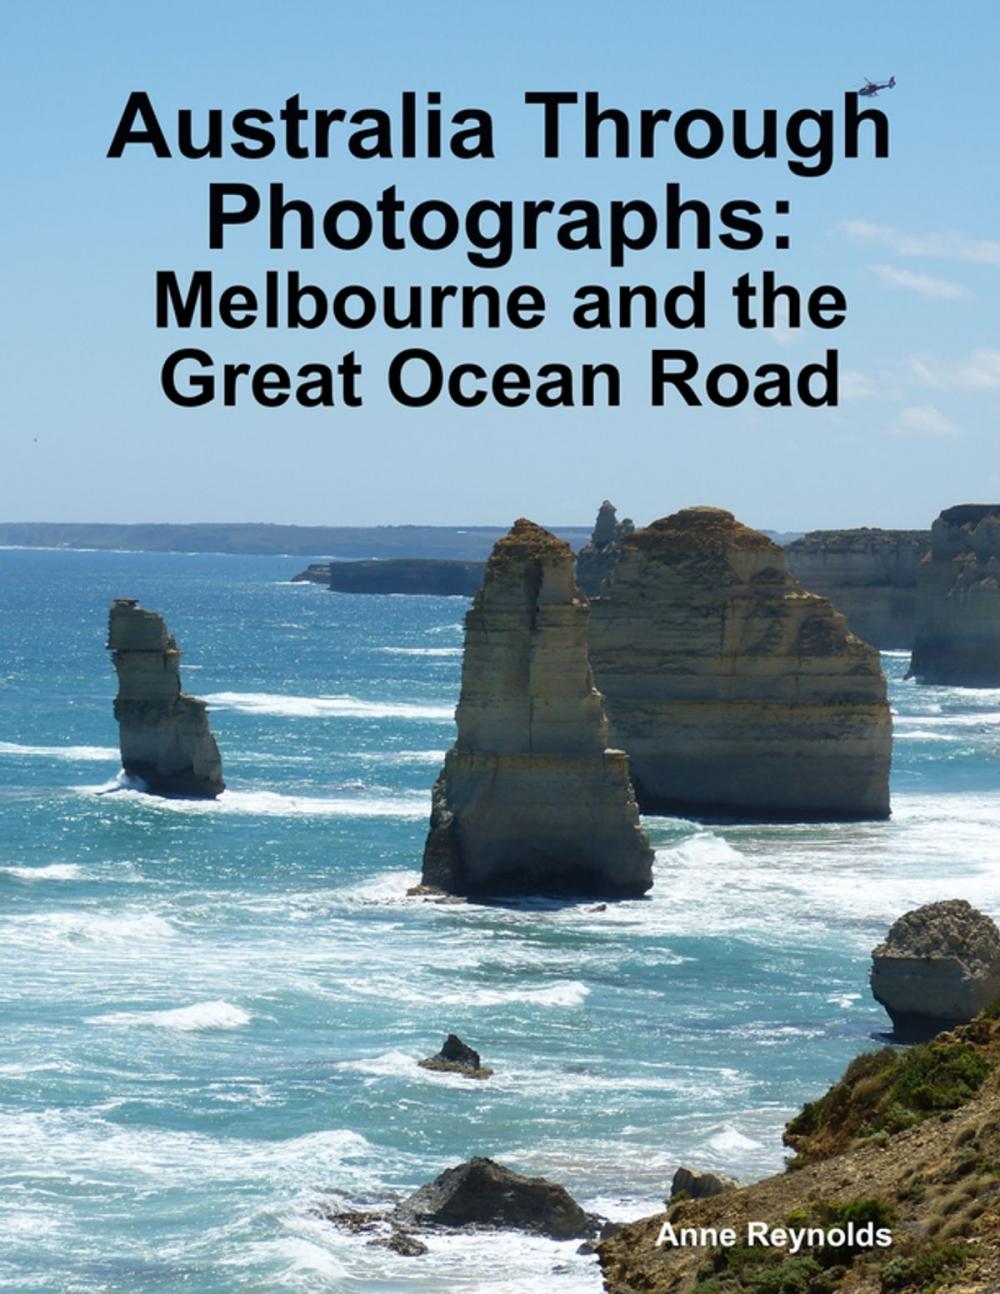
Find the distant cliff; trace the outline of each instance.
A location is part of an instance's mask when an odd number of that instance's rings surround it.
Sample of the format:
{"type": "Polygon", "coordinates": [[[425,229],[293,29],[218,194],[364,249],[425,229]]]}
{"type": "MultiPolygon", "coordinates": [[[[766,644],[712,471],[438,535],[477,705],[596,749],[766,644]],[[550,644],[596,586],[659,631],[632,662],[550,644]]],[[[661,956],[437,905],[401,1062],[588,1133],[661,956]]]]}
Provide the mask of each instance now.
{"type": "Polygon", "coordinates": [[[881,649],[909,649],[913,642],[917,570],[930,545],[929,531],[888,530],[866,528],[810,532],[786,547],[787,566],[795,577],[811,592],[827,597],[846,617],[850,628],[866,641],[881,649]]]}
{"type": "MultiPolygon", "coordinates": [[[[166,524],[0,523],[0,546],[77,548],[141,551],[320,556],[354,559],[383,558],[440,558],[484,562],[496,542],[507,532],[503,526],[441,526],[397,525],[365,527],[275,525],[251,523],[166,524]]],[[[587,526],[557,526],[550,529],[575,548],[587,542],[590,532],[587,526]]]]}
{"type": "Polygon", "coordinates": [[[933,523],[930,552],[920,566],[917,589],[916,623],[910,674],[922,682],[977,687],[1000,687],[1000,504],[994,505],[961,505],[944,510],[933,523]]]}
{"type": "Polygon", "coordinates": [[[481,585],[486,563],[427,559],[398,559],[349,562],[331,562],[328,568],[328,587],[336,592],[380,594],[428,594],[442,596],[462,595],[472,597],[481,585]]]}

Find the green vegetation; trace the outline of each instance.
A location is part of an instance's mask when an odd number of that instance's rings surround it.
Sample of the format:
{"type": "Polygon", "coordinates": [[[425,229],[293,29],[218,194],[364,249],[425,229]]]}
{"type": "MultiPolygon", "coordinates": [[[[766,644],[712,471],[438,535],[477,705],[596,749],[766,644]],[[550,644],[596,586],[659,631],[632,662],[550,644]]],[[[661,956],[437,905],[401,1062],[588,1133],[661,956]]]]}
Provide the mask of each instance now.
{"type": "Polygon", "coordinates": [[[788,1124],[784,1140],[798,1152],[797,1165],[826,1157],[845,1148],[854,1138],[899,1133],[930,1115],[958,1109],[974,1095],[992,1068],[982,1052],[966,1042],[931,1042],[900,1051],[889,1048],[861,1055],[850,1064],[842,1079],[817,1101],[810,1103],[788,1124]]]}
{"type": "Polygon", "coordinates": [[[743,1246],[717,1250],[699,1272],[696,1279],[699,1294],[834,1294],[838,1281],[837,1274],[822,1267],[812,1255],[784,1258],[781,1253],[743,1246]]]}
{"type": "Polygon", "coordinates": [[[930,1294],[934,1291],[943,1289],[955,1279],[969,1252],[968,1246],[952,1243],[926,1242],[918,1247],[911,1255],[892,1258],[883,1268],[881,1274],[881,1290],[887,1294],[897,1291],[917,1290],[922,1294],[930,1294]]]}
{"type": "MultiPolygon", "coordinates": [[[[699,1271],[696,1278],[699,1294],[830,1294],[838,1288],[846,1270],[860,1252],[880,1253],[845,1243],[839,1246],[826,1245],[791,1256],[785,1252],[758,1246],[741,1246],[717,1249],[699,1271]]],[[[864,1197],[841,1203],[816,1202],[811,1208],[796,1210],[788,1215],[786,1226],[793,1228],[820,1228],[826,1232],[853,1224],[856,1229],[871,1223],[874,1228],[892,1228],[896,1220],[895,1210],[886,1202],[874,1197],[864,1197]]]]}

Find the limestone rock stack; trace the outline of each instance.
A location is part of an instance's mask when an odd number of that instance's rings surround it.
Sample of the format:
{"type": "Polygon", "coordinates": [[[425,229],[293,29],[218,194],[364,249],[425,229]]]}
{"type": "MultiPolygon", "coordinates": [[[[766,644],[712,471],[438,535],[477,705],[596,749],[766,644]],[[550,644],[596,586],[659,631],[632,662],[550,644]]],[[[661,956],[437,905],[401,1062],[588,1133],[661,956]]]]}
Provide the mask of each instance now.
{"type": "Polygon", "coordinates": [[[127,774],[141,778],[151,793],[184,797],[215,798],[224,790],[219,750],[208,724],[206,702],[182,693],[179,666],[181,654],[161,615],[142,609],[135,599],[116,599],[110,608],[108,645],[118,677],[119,688],[113,709],[119,726],[122,765],[127,774]]]}
{"type": "Polygon", "coordinates": [[[621,553],[621,540],[634,531],[634,524],[629,517],[618,523],[615,505],[606,499],[600,506],[590,542],[578,552],[576,572],[579,586],[588,597],[597,595],[605,578],[610,574],[621,553]]]}
{"type": "Polygon", "coordinates": [[[846,617],[851,630],[879,649],[910,649],[913,643],[917,574],[920,562],[929,549],[930,535],[927,531],[885,530],[865,527],[856,529],[811,532],[785,547],[789,571],[810,591],[829,598],[846,617]]]}
{"type": "Polygon", "coordinates": [[[949,900],[929,904],[904,914],[890,928],[885,940],[872,951],[871,987],[874,998],[888,1011],[898,1032],[916,1037],[969,1022],[985,1007],[1000,997],[1000,931],[990,918],[963,900],[949,900]]]}
{"type": "Polygon", "coordinates": [[[878,652],[852,633],[828,599],[809,593],[786,571],[783,549],[721,509],[699,506],[679,512],[625,538],[622,556],[591,613],[591,659],[598,687],[605,693],[613,742],[628,751],[637,795],[643,811],[679,811],[705,816],[795,820],[888,817],[891,720],[878,652]]]}
{"type": "Polygon", "coordinates": [[[909,674],[921,682],[976,687],[1000,687],[1000,504],[994,505],[961,505],[944,510],[932,525],[930,554],[923,560],[918,574],[915,635],[909,674]]]}
{"type": "Polygon", "coordinates": [[[456,715],[458,734],[434,789],[431,825],[423,859],[423,883],[455,894],[564,892],[615,896],[640,895],[651,886],[652,851],[640,825],[625,752],[608,749],[606,714],[587,660],[588,603],[575,584],[570,546],[523,518],[496,545],[486,567],[484,583],[466,617],[461,693],[456,715]]]}

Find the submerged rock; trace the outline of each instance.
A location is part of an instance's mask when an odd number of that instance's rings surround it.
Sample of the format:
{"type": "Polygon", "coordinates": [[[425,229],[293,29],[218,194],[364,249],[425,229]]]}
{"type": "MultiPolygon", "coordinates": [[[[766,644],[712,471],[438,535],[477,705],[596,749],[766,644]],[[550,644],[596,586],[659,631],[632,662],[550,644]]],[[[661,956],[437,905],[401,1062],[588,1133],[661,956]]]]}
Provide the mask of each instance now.
{"type": "Polygon", "coordinates": [[[161,615],[142,609],[135,599],[116,599],[110,609],[108,645],[120,684],[113,708],[119,727],[122,765],[126,774],[141,779],[151,793],[178,797],[215,798],[224,790],[220,753],[208,723],[206,702],[182,692],[179,665],[181,654],[161,615]]]}
{"type": "Polygon", "coordinates": [[[920,563],[930,547],[930,531],[885,530],[867,527],[855,529],[810,532],[785,548],[788,568],[807,590],[829,598],[837,609],[844,614],[852,631],[879,649],[909,649],[913,646],[917,576],[920,563]]]}
{"type": "Polygon", "coordinates": [[[1000,687],[1000,504],[994,505],[962,505],[943,510],[932,526],[931,547],[918,572],[915,633],[909,675],[924,683],[977,687],[1000,687]]]}
{"type": "Polygon", "coordinates": [[[546,1179],[522,1175],[487,1158],[476,1157],[445,1172],[404,1200],[398,1210],[399,1216],[417,1223],[451,1227],[511,1228],[560,1240],[589,1238],[596,1235],[600,1220],[583,1210],[563,1187],[546,1179]]]}
{"type": "Polygon", "coordinates": [[[615,505],[606,499],[600,506],[590,542],[578,551],[576,565],[576,573],[579,586],[587,596],[592,597],[599,593],[603,581],[611,572],[621,554],[621,540],[635,530],[634,523],[628,517],[618,523],[615,505]]]}
{"type": "Polygon", "coordinates": [[[692,1199],[709,1198],[739,1188],[740,1184],[735,1178],[707,1171],[701,1172],[681,1166],[676,1171],[672,1180],[670,1196],[671,1201],[682,1194],[692,1199]]]}
{"type": "Polygon", "coordinates": [[[891,719],[878,651],[852,633],[828,599],[807,592],[785,569],[784,550],[722,509],[696,506],[674,514],[624,538],[622,555],[591,612],[590,653],[597,684],[605,694],[613,743],[628,751],[636,793],[642,810],[761,820],[874,819],[888,817],[891,719]]]}
{"type": "Polygon", "coordinates": [[[872,951],[871,987],[874,998],[887,1010],[898,1033],[919,1038],[972,1020],[983,1008],[1000,997],[1000,933],[994,921],[962,899],[928,904],[904,914],[891,927],[885,940],[872,951]]]}
{"type": "Polygon", "coordinates": [[[589,604],[575,584],[570,546],[531,522],[521,518],[495,547],[486,568],[484,583],[466,617],[461,693],[456,715],[458,734],[434,788],[431,827],[423,855],[423,884],[454,894],[551,893],[616,897],[643,894],[652,884],[652,852],[639,820],[625,752],[609,749],[603,697],[595,688],[587,656],[589,604]]]}
{"type": "Polygon", "coordinates": [[[492,1075],[493,1070],[482,1066],[479,1053],[466,1045],[456,1034],[449,1034],[438,1053],[418,1062],[419,1066],[433,1071],[452,1072],[474,1079],[486,1079],[492,1075]]]}

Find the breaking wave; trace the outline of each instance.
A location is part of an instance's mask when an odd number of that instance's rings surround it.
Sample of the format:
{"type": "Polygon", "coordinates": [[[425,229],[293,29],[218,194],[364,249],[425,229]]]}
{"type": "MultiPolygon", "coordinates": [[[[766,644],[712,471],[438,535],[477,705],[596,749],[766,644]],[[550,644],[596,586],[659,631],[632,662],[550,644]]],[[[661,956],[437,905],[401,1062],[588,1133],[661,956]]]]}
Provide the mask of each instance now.
{"type": "Polygon", "coordinates": [[[142,791],[123,787],[118,789],[115,800],[149,809],[184,814],[232,814],[273,817],[399,818],[408,819],[423,819],[429,815],[429,797],[423,792],[399,795],[359,795],[326,797],[298,796],[268,791],[224,791],[216,800],[176,799],[150,795],[142,791]]]}
{"type": "Polygon", "coordinates": [[[88,1023],[119,1026],[138,1025],[151,1026],[186,1033],[207,1030],[230,1030],[242,1027],[250,1022],[252,1016],[242,1008],[224,1000],[216,1000],[197,1003],[186,1007],[154,1011],[138,1011],[109,1013],[88,1018],[88,1023]]]}
{"type": "Polygon", "coordinates": [[[50,864],[35,867],[25,866],[6,866],[0,867],[0,872],[22,880],[30,881],[43,880],[71,880],[78,879],[82,874],[81,868],[75,864],[50,864]]]}
{"type": "Polygon", "coordinates": [[[77,762],[118,760],[119,752],[117,747],[93,746],[84,745],[60,746],[27,745],[10,742],[0,742],[0,756],[49,758],[77,762]]]}
{"type": "Polygon", "coordinates": [[[266,693],[222,692],[208,695],[204,699],[213,707],[252,714],[286,717],[319,718],[383,718],[441,720],[453,721],[454,705],[425,705],[400,702],[372,702],[349,696],[308,697],[266,693]]]}

